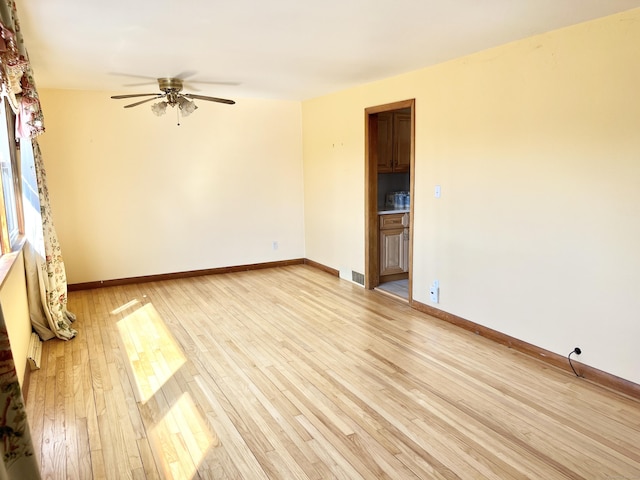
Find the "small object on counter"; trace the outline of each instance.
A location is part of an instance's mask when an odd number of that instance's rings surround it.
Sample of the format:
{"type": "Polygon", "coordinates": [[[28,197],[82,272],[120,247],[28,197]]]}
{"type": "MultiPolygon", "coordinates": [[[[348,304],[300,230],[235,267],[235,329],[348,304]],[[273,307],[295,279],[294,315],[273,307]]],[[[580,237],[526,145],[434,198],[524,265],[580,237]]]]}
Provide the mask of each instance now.
{"type": "Polygon", "coordinates": [[[386,198],[385,207],[388,208],[393,208],[395,201],[395,192],[389,192],[391,193],[387,193],[386,198]]]}
{"type": "Polygon", "coordinates": [[[384,208],[387,210],[408,210],[410,206],[410,196],[409,192],[405,191],[398,191],[394,192],[386,193],[385,199],[385,203],[384,208]]]}
{"type": "Polygon", "coordinates": [[[400,210],[401,210],[405,209],[409,207],[409,192],[403,191],[398,191],[400,192],[395,192],[394,203],[394,208],[400,210]]]}
{"type": "Polygon", "coordinates": [[[394,201],[394,207],[395,209],[399,209],[403,208],[404,203],[403,199],[403,195],[402,192],[395,192],[394,201]]]}

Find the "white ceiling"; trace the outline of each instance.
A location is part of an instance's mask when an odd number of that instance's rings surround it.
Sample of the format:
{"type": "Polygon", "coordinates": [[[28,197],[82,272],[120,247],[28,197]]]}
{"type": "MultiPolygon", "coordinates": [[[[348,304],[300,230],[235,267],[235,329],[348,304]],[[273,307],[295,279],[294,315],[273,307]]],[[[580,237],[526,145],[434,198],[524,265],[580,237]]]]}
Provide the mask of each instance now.
{"type": "Polygon", "coordinates": [[[410,71],[523,38],[640,6],[640,0],[322,0],[108,0],[18,0],[18,15],[38,87],[114,91],[124,93],[155,92],[157,85],[153,78],[180,75],[187,77],[187,89],[203,94],[232,98],[254,97],[302,100],[410,71]],[[188,81],[223,82],[217,86],[188,81]]]}

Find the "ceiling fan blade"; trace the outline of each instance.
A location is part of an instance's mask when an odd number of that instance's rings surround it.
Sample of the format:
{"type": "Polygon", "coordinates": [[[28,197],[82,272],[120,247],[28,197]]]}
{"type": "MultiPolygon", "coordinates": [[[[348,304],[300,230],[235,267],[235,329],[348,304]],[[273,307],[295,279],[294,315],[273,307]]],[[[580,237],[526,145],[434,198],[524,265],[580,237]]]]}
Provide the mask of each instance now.
{"type": "Polygon", "coordinates": [[[204,80],[200,80],[194,79],[192,80],[185,80],[185,84],[191,85],[192,84],[216,85],[229,86],[237,86],[241,84],[240,82],[234,81],[226,81],[204,80]]]}
{"type": "Polygon", "coordinates": [[[182,95],[187,98],[196,99],[210,101],[221,103],[230,104],[235,104],[235,101],[226,99],[218,98],[214,97],[191,94],[187,93],[182,95]]]}
{"type": "Polygon", "coordinates": [[[111,96],[112,99],[121,99],[138,97],[147,96],[151,96],[160,95],[157,93],[148,93],[146,94],[133,94],[119,95],[111,96]]]}
{"type": "Polygon", "coordinates": [[[177,78],[183,80],[183,81],[197,73],[196,71],[183,71],[176,75],[173,75],[173,78],[177,78]]]}
{"type": "Polygon", "coordinates": [[[191,91],[197,91],[195,92],[201,91],[201,88],[196,87],[196,85],[205,85],[228,86],[236,86],[240,85],[240,82],[226,81],[217,81],[195,80],[185,80],[183,84],[184,88],[191,91]]]}
{"type": "MultiPolygon", "coordinates": [[[[143,82],[139,82],[124,84],[121,86],[126,87],[130,87],[152,85],[156,85],[157,87],[158,81],[158,76],[152,77],[150,76],[133,74],[118,72],[109,72],[110,75],[135,79],[147,80],[143,82]]],[[[182,72],[181,74],[188,74],[191,72],[182,72]]]]}
{"type": "Polygon", "coordinates": [[[146,99],[132,104],[126,105],[125,104],[124,108],[129,108],[137,106],[147,102],[149,102],[165,96],[162,94],[160,95],[158,95],[152,98],[146,99]]]}
{"type": "Polygon", "coordinates": [[[153,81],[147,81],[145,82],[133,83],[124,84],[121,86],[125,87],[129,87],[146,86],[156,85],[157,87],[157,80],[154,79],[153,81]]]}

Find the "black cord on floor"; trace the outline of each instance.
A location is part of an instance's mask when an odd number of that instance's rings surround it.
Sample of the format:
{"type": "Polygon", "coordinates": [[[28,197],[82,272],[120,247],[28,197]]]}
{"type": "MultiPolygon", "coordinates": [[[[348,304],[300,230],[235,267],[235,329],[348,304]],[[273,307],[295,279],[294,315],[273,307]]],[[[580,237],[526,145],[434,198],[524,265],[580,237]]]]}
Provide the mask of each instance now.
{"type": "Polygon", "coordinates": [[[569,364],[574,373],[577,377],[584,378],[583,376],[578,374],[575,369],[572,363],[571,359],[571,355],[575,353],[579,355],[581,354],[581,352],[580,348],[576,347],[575,349],[570,352],[567,358],[568,358],[569,364]]]}

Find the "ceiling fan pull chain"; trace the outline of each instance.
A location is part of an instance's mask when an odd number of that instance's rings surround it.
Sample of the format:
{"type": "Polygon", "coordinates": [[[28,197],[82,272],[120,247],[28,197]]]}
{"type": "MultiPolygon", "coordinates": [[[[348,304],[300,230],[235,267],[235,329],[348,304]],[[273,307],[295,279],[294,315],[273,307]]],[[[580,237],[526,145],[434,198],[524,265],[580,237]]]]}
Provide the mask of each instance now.
{"type": "Polygon", "coordinates": [[[180,109],[178,108],[176,108],[177,116],[177,126],[180,126],[180,109]]]}

